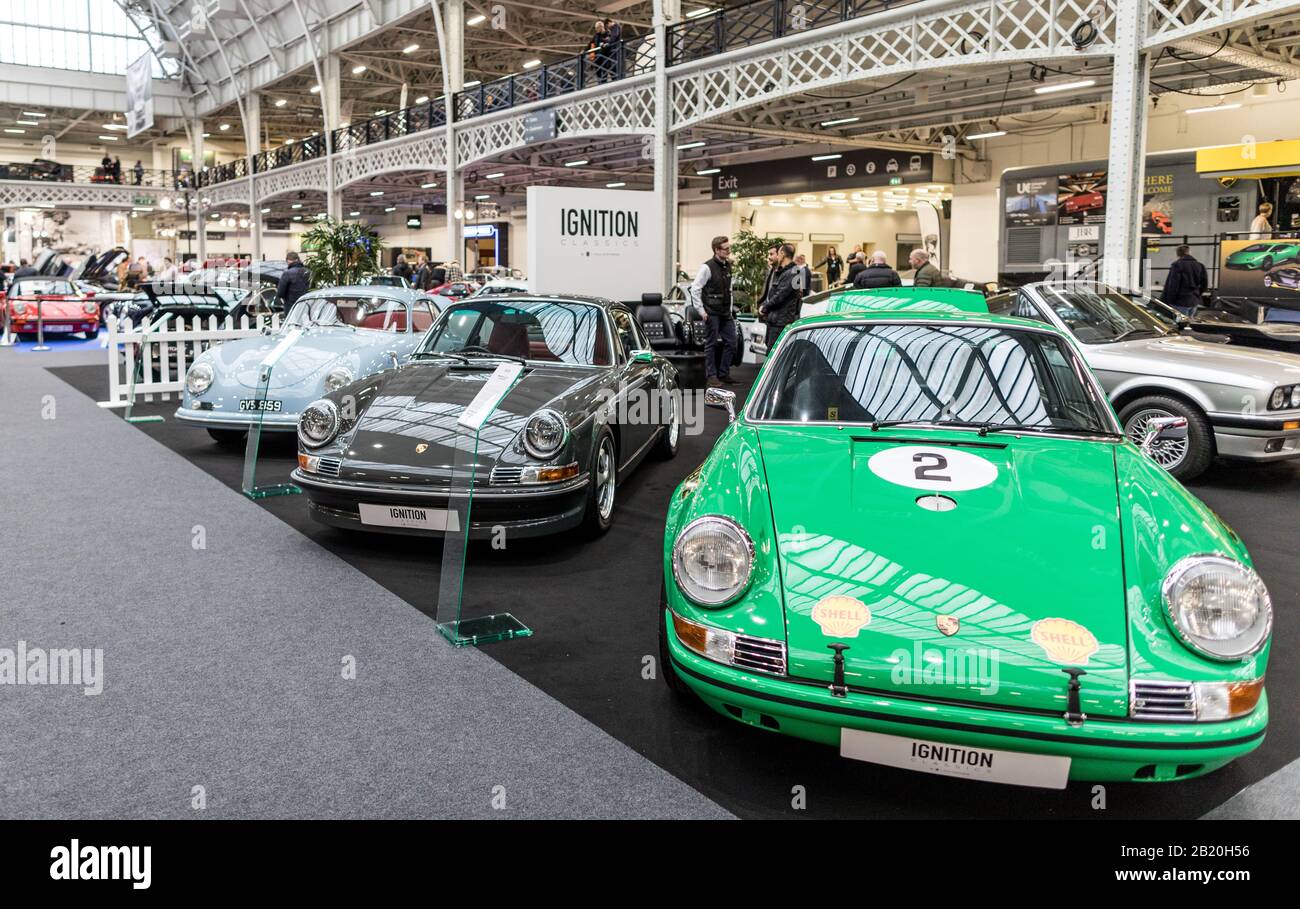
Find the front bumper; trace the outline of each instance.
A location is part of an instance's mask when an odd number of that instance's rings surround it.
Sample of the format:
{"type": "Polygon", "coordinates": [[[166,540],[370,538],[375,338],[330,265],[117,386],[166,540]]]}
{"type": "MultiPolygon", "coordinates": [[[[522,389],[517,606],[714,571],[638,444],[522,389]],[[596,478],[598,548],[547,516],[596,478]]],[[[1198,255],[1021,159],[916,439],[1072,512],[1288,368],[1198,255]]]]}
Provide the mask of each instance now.
{"type": "Polygon", "coordinates": [[[1275,416],[1220,414],[1210,413],[1208,417],[1214,431],[1216,452],[1222,458],[1267,462],[1285,460],[1300,457],[1300,414],[1288,413],[1275,416]]]}
{"type": "MultiPolygon", "coordinates": [[[[175,419],[188,423],[218,429],[246,430],[257,424],[257,412],[243,412],[237,413],[208,411],[179,407],[174,414],[175,419]]],[[[263,431],[286,432],[296,432],[298,417],[298,413],[266,412],[262,414],[261,427],[263,431]]]]}
{"type": "MultiPolygon", "coordinates": [[[[83,316],[76,318],[55,318],[45,317],[42,324],[44,332],[48,334],[68,334],[99,331],[99,324],[95,316],[83,316]]],[[[35,318],[24,318],[14,317],[11,321],[10,330],[16,334],[37,334],[40,326],[35,318]]]]}
{"type": "Polygon", "coordinates": [[[1061,717],[849,691],[845,697],[833,696],[825,686],[730,667],[701,657],[681,644],[666,611],[669,653],[679,677],[715,711],[746,724],[838,747],[842,729],[848,728],[956,745],[1071,758],[1070,780],[1149,782],[1190,778],[1208,773],[1257,748],[1263,741],[1268,719],[1267,694],[1251,714],[1234,720],[1202,723],[1166,723],[1093,718],[1074,728],[1061,717]]]}
{"type": "MultiPolygon", "coordinates": [[[[491,539],[501,527],[507,539],[548,535],[571,529],[581,524],[587,504],[589,475],[585,474],[551,486],[527,486],[474,489],[470,517],[470,539],[491,539]]],[[[291,478],[308,496],[310,514],[315,520],[328,525],[362,531],[433,537],[441,537],[444,533],[418,529],[362,524],[359,507],[362,503],[384,506],[417,506],[435,509],[448,509],[451,498],[445,490],[432,491],[387,484],[361,483],[325,477],[298,469],[292,471],[291,478]]],[[[464,493],[458,493],[456,507],[463,507],[464,493]]]]}

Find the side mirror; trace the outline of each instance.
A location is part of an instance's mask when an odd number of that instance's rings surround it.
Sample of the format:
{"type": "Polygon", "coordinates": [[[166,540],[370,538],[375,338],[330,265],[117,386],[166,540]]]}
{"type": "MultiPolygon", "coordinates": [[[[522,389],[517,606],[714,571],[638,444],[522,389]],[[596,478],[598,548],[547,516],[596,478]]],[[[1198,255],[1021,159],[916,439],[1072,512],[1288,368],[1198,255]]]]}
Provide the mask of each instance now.
{"type": "Polygon", "coordinates": [[[395,350],[389,350],[384,352],[384,355],[391,358],[393,368],[397,369],[400,365],[398,355],[395,350]]]}
{"type": "Polygon", "coordinates": [[[1185,417],[1177,416],[1152,418],[1149,422],[1139,449],[1148,456],[1156,444],[1165,441],[1179,441],[1187,439],[1188,431],[1188,422],[1185,417]]]}
{"type": "Polygon", "coordinates": [[[638,363],[652,363],[654,359],[654,354],[653,350],[638,349],[631,352],[631,361],[638,363]]]}
{"type": "Polygon", "coordinates": [[[725,389],[710,387],[705,391],[705,404],[709,407],[725,409],[728,415],[728,422],[735,422],[735,392],[725,389]]]}

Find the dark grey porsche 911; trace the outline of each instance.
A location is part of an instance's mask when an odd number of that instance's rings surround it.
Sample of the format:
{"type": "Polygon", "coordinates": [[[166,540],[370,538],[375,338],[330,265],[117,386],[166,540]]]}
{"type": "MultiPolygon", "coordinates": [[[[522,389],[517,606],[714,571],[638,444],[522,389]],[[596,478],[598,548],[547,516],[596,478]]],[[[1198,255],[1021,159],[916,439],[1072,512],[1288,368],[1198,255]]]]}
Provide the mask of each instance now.
{"type": "Polygon", "coordinates": [[[619,481],[651,451],[666,459],[676,454],[683,421],[675,367],[653,352],[631,311],[622,304],[596,298],[521,295],[470,299],[446,308],[407,363],[334,390],[302,411],[298,426],[299,466],[291,476],[309,497],[312,517],[329,525],[377,532],[439,535],[456,524],[447,520],[470,488],[468,466],[473,465],[471,537],[486,537],[502,526],[511,536],[536,536],[578,527],[600,534],[612,524],[619,481]],[[475,452],[474,431],[460,424],[461,417],[502,363],[520,363],[522,375],[481,426],[475,452]]]}

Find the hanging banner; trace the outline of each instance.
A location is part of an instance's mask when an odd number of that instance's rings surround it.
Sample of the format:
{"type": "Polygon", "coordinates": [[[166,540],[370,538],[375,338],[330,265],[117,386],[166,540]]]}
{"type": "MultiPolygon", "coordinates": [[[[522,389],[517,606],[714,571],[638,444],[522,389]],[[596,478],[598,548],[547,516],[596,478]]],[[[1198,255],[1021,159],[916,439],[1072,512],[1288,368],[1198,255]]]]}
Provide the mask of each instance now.
{"type": "Polygon", "coordinates": [[[1142,220],[1142,235],[1147,236],[1170,236],[1174,230],[1174,174],[1169,171],[1146,173],[1143,199],[1142,220]]]}
{"type": "Polygon", "coordinates": [[[1005,212],[1006,224],[1010,227],[1047,226],[1056,224],[1057,208],[1057,180],[1054,176],[1018,179],[1013,187],[1008,187],[1008,193],[1005,200],[1005,212]]]}
{"type": "Polygon", "coordinates": [[[941,226],[941,214],[934,204],[928,201],[919,201],[914,205],[918,216],[922,241],[922,246],[929,255],[931,263],[942,269],[945,265],[944,260],[943,237],[941,226]]]}
{"type": "Polygon", "coordinates": [[[126,113],[127,129],[127,137],[131,138],[152,128],[154,124],[154,104],[152,80],[152,53],[146,53],[129,65],[126,72],[126,88],[127,108],[126,113]]]}

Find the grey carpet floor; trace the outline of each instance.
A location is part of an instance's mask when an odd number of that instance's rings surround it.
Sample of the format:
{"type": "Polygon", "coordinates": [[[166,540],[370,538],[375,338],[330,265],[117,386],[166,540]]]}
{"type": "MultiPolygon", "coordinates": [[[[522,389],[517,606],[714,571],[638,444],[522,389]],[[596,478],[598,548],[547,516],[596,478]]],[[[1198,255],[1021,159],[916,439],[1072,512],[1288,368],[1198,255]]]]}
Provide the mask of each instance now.
{"type": "Polygon", "coordinates": [[[0,348],[0,537],[0,648],[103,648],[104,689],[94,697],[73,686],[0,686],[0,817],[192,817],[721,818],[727,812],[483,654],[446,645],[425,616],[264,511],[80,395],[42,367],[101,361],[103,353],[36,354],[0,348]],[[356,679],[343,678],[344,659],[355,659],[356,679]],[[191,807],[200,786],[207,808],[191,807]]]}

